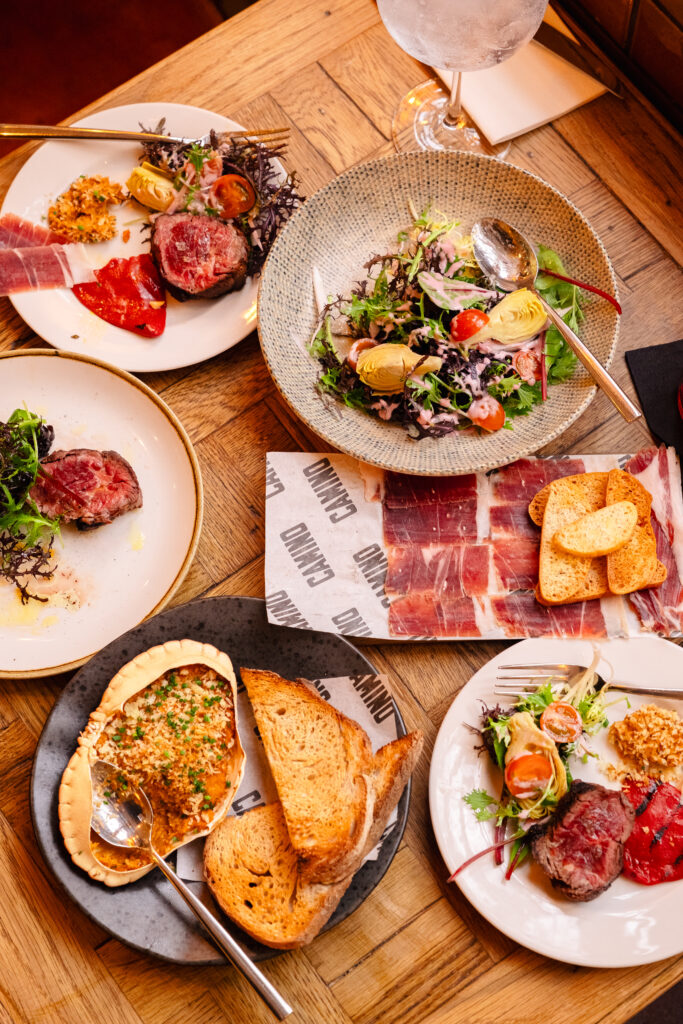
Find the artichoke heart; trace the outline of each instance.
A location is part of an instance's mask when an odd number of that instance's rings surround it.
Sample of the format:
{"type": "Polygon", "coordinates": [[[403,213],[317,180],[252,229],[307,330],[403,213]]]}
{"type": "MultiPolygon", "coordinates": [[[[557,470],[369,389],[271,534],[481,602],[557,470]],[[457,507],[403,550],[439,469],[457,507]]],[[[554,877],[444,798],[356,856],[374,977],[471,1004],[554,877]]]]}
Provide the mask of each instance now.
{"type": "Polygon", "coordinates": [[[473,345],[490,338],[504,344],[518,343],[532,338],[542,330],[548,317],[537,295],[526,288],[521,288],[508,294],[495,306],[489,311],[489,321],[468,340],[468,345],[473,345]]]}
{"type": "Polygon", "coordinates": [[[430,372],[436,372],[441,368],[442,360],[438,357],[431,356],[423,357],[404,344],[384,343],[362,351],[357,359],[357,372],[362,382],[372,389],[373,394],[382,395],[392,395],[402,391],[410,374],[414,372],[420,375],[430,372]]]}
{"type": "Polygon", "coordinates": [[[126,184],[129,191],[142,205],[158,211],[165,211],[177,193],[172,183],[166,176],[147,165],[135,168],[132,172],[126,184]]]}

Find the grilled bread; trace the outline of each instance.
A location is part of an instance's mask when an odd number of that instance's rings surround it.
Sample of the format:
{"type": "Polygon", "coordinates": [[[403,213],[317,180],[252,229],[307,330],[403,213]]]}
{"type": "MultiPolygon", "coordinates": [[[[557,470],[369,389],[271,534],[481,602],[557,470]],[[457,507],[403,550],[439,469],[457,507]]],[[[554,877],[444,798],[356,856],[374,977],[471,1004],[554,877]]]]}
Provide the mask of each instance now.
{"type": "Polygon", "coordinates": [[[304,945],[314,938],[332,914],[351,881],[351,876],[331,885],[307,882],[301,877],[298,858],[290,840],[281,804],[277,802],[249,810],[240,817],[229,817],[210,835],[205,845],[204,858],[205,877],[216,900],[226,914],[254,939],[273,948],[290,949],[304,945]]]}
{"type": "Polygon", "coordinates": [[[271,672],[242,669],[241,676],[246,686],[282,806],[292,846],[300,860],[302,876],[309,882],[332,884],[354,873],[382,830],[419,756],[423,740],[419,731],[398,739],[373,755],[370,741],[362,728],[325,701],[303,681],[288,681],[271,672]]]}

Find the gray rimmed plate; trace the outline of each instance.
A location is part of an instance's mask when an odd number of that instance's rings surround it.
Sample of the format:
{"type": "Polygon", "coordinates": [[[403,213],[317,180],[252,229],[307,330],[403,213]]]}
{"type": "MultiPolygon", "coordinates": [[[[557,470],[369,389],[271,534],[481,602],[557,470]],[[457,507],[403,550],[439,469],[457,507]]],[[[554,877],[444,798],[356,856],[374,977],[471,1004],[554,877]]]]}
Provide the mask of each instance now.
{"type": "MultiPolygon", "coordinates": [[[[268,624],[263,600],[239,597],[215,597],[192,602],[159,614],[108,645],[74,676],[56,702],[36,747],[31,787],[31,811],[37,840],[44,858],[65,891],[88,916],[115,937],[138,950],[181,964],[213,964],[226,963],[206,937],[192,914],[159,872],[152,872],[133,884],[111,890],[96,882],[74,865],[64,846],[58,825],[58,792],[62,773],[75,748],[76,740],[113,675],[138,653],[168,640],[188,637],[213,644],[229,653],[237,672],[240,664],[258,665],[287,677],[330,678],[376,671],[370,662],[345,639],[335,635],[304,631],[268,624]]],[[[399,801],[397,825],[382,843],[378,858],[364,862],[325,929],[330,928],[353,912],[381,880],[392,860],[405,830],[410,798],[410,783],[399,801]]],[[[233,924],[228,926],[256,961],[266,959],[278,953],[250,939],[233,924]]],[[[220,914],[204,883],[189,883],[198,896],[220,914]]],[[[394,705],[398,736],[407,732],[398,708],[394,705]]]]}
{"type": "MultiPolygon", "coordinates": [[[[450,475],[491,469],[537,450],[559,435],[586,409],[596,392],[585,371],[578,367],[571,380],[550,388],[548,401],[514,422],[514,429],[476,437],[459,433],[438,439],[412,440],[399,425],[386,423],[319,394],[316,388],[320,365],[305,352],[316,323],[312,270],[318,267],[325,295],[347,294],[353,283],[365,277],[364,265],[372,254],[392,252],[398,232],[410,225],[409,200],[418,211],[431,204],[468,229],[478,217],[496,216],[514,225],[532,241],[558,250],[570,274],[616,295],[616,279],[603,245],[583,215],[566,197],[541,179],[514,166],[489,158],[460,153],[422,152],[396,155],[353,167],[312,196],[284,227],[267,260],[259,290],[259,330],[264,356],[279,390],[304,422],[333,446],[370,464],[395,471],[426,475],[450,475]]],[[[604,365],[609,366],[618,338],[617,314],[610,304],[584,292],[584,319],[580,330],[581,338],[604,365]]]]}

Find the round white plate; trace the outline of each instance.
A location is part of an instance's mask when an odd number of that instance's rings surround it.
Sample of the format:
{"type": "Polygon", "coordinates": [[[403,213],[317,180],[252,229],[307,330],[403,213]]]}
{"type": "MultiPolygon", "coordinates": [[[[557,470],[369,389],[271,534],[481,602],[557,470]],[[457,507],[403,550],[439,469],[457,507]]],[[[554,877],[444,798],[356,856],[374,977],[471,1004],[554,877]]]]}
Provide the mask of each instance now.
{"type": "Polygon", "coordinates": [[[198,542],[202,518],[202,488],[198,463],[189,438],[173,413],[151,389],[127,373],[81,356],[47,350],[28,350],[0,355],[0,421],[23,403],[55,427],[54,449],[84,448],[118,451],[134,468],[142,490],[143,506],[93,530],[80,533],[74,525],[65,525],[55,543],[59,566],[73,570],[82,599],[80,607],[73,609],[32,601],[23,606],[15,587],[0,583],[0,677],[39,676],[72,669],[85,661],[105,645],[166,605],[186,574],[198,542]]]}
{"type": "MultiPolygon", "coordinates": [[[[214,356],[235,345],[256,327],[257,285],[249,278],[242,289],[215,299],[193,300],[181,303],[169,296],[166,327],[160,338],[142,338],[103,321],[81,304],[68,289],[21,293],[10,297],[18,313],[38,335],[59,349],[94,357],[134,372],[167,370],[190,365],[214,356]]],[[[25,163],[8,189],[0,214],[11,212],[34,222],[41,222],[52,202],[80,175],[103,174],[124,186],[142,151],[136,142],[96,141],[73,141],[53,141],[43,144],[25,163]]],[[[196,107],[170,103],[141,103],[104,110],[74,123],[78,126],[130,130],[155,127],[160,119],[166,116],[166,130],[183,137],[199,137],[211,130],[236,130],[242,127],[228,118],[196,107]]],[[[131,256],[149,250],[149,232],[141,233],[141,214],[130,204],[110,208],[116,213],[119,230],[113,240],[86,247],[96,267],[102,267],[110,258],[131,256]],[[122,242],[121,231],[127,225],[131,233],[129,243],[122,242]]]]}
{"type": "MultiPolygon", "coordinates": [[[[657,961],[683,952],[683,932],[680,921],[683,880],[645,887],[621,875],[597,900],[576,904],[557,894],[540,867],[528,859],[505,881],[505,867],[495,867],[492,853],[469,865],[455,880],[466,897],[483,916],[506,935],[530,949],[566,963],[607,968],[633,966],[657,961]]],[[[506,650],[477,672],[455,699],[439,730],[430,766],[430,812],[439,848],[450,874],[467,859],[493,843],[493,822],[478,823],[463,797],[477,787],[494,794],[500,790],[500,775],[486,754],[477,755],[475,738],[462,723],[479,724],[482,702],[507,704],[506,698],[494,697],[494,683],[499,667],[506,664],[561,663],[590,664],[593,653],[591,643],[579,640],[529,639],[506,650]]],[[[668,640],[650,638],[602,641],[599,673],[607,678],[608,664],[614,668],[614,679],[659,687],[680,687],[683,671],[683,650],[668,640]]],[[[598,768],[593,758],[585,765],[575,759],[571,763],[575,778],[616,788],[598,768]]],[[[607,742],[607,729],[590,740],[591,749],[612,761],[618,760],[615,748],[607,742]]],[[[619,720],[630,710],[625,699],[608,710],[610,721],[619,720]]],[[[681,701],[653,698],[659,706],[681,709],[681,701]]],[[[629,696],[631,709],[648,702],[648,697],[629,696]]]]}

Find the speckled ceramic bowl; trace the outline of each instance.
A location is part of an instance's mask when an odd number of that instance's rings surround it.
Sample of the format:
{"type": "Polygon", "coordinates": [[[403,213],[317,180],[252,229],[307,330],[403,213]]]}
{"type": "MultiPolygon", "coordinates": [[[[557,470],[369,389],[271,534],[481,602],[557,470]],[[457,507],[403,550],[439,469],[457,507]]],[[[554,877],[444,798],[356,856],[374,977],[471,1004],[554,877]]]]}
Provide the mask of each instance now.
{"type": "MultiPolygon", "coordinates": [[[[570,274],[616,294],[616,280],[604,247],[584,217],[566,197],[536,176],[494,159],[470,155],[423,152],[396,155],[356,166],[329,183],[306,202],[285,227],[273,247],[262,276],[259,295],[259,330],[264,356],[278,388],[299,416],[331,445],[366,462],[400,472],[428,475],[449,475],[490,469],[535,451],[562,433],[587,407],[597,390],[580,366],[571,380],[550,388],[548,401],[526,417],[514,419],[514,429],[481,436],[454,434],[444,438],[415,441],[398,425],[389,424],[319,394],[316,388],[320,365],[305,352],[316,325],[312,270],[318,267],[326,295],[347,294],[351,285],[365,276],[363,266],[371,255],[392,251],[398,231],[410,225],[409,199],[419,211],[431,203],[467,229],[481,216],[496,216],[519,228],[532,242],[540,242],[559,251],[570,274]]],[[[584,320],[579,334],[605,367],[609,365],[618,339],[617,313],[608,302],[584,292],[584,320]]]]}

